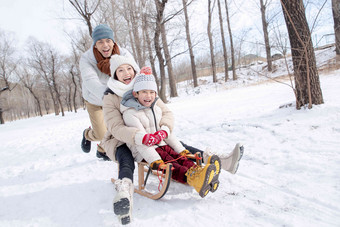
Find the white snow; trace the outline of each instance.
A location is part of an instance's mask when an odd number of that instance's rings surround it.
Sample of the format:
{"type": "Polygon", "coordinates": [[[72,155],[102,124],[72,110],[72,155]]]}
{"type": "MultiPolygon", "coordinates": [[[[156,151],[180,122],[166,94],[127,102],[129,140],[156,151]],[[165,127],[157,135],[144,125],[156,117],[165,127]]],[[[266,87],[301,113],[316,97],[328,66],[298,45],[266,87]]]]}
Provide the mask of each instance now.
{"type": "MultiPolygon", "coordinates": [[[[134,194],[133,221],[129,226],[268,226],[340,226],[340,75],[340,70],[326,73],[319,73],[325,105],[314,105],[312,109],[296,110],[294,106],[278,108],[295,101],[291,88],[280,83],[269,81],[258,75],[247,75],[246,71],[255,72],[248,68],[239,73],[241,80],[234,82],[212,84],[209,77],[207,83],[194,91],[179,85],[180,97],[171,99],[168,105],[174,113],[176,121],[175,130],[178,137],[187,144],[204,150],[209,147],[221,156],[229,153],[237,142],[243,142],[245,151],[238,171],[234,176],[223,170],[220,176],[220,188],[214,193],[209,193],[203,200],[192,187],[172,181],[168,193],[160,200],[156,201],[134,194]]],[[[0,226],[73,226],[120,226],[112,208],[112,201],[116,192],[109,178],[117,176],[117,163],[100,161],[95,157],[96,143],[92,143],[92,151],[88,154],[81,152],[80,143],[83,130],[90,125],[87,112],[79,109],[77,113],[66,113],[65,118],[51,115],[12,122],[0,126],[1,149],[0,168],[0,226]]],[[[326,55],[324,50],[318,59],[318,65],[335,55],[332,50],[326,55]]],[[[150,183],[157,187],[157,177],[151,176],[150,183]]],[[[137,177],[135,170],[135,182],[137,177]]]]}

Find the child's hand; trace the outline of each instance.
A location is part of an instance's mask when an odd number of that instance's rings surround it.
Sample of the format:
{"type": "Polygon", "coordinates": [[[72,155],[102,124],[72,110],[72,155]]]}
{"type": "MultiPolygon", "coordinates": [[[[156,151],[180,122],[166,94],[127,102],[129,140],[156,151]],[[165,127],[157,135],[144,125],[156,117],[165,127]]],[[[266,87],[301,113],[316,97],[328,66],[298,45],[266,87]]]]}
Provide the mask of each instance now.
{"type": "Polygon", "coordinates": [[[185,157],[186,156],[190,154],[192,154],[186,149],[179,153],[180,155],[185,157]]]}
{"type": "Polygon", "coordinates": [[[158,139],[160,140],[158,141],[162,141],[164,139],[168,136],[167,132],[164,130],[159,130],[161,131],[156,131],[154,134],[154,136],[158,139]]]}
{"type": "Polygon", "coordinates": [[[143,144],[150,147],[161,142],[162,141],[158,139],[160,138],[155,138],[157,137],[153,134],[145,134],[142,141],[143,144]]]}

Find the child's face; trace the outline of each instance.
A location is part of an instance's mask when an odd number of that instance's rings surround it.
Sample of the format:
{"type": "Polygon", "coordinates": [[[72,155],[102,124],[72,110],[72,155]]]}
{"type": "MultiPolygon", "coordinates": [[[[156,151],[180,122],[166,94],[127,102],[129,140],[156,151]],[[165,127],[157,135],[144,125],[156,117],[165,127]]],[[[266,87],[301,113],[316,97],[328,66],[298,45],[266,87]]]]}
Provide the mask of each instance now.
{"type": "Polygon", "coordinates": [[[124,65],[120,65],[116,70],[116,75],[119,81],[127,85],[128,84],[132,81],[135,76],[135,72],[132,66],[128,64],[122,64],[124,65]]]}
{"type": "Polygon", "coordinates": [[[156,92],[152,90],[142,90],[138,92],[133,92],[134,97],[138,99],[138,100],[142,105],[146,107],[150,107],[155,100],[156,96],[156,92]]]}
{"type": "Polygon", "coordinates": [[[95,44],[95,48],[101,53],[103,57],[107,58],[111,56],[113,51],[114,44],[113,40],[109,39],[99,39],[95,44]]]}

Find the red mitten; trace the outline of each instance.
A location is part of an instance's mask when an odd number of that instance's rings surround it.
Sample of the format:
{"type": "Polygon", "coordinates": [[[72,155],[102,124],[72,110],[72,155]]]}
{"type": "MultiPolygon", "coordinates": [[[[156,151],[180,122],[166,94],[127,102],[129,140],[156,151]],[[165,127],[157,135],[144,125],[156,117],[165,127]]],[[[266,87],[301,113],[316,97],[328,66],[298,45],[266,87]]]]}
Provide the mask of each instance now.
{"type": "Polygon", "coordinates": [[[152,70],[151,67],[146,66],[142,68],[140,72],[141,74],[150,75],[152,74],[152,70]]]}
{"type": "Polygon", "coordinates": [[[159,138],[159,142],[163,140],[168,136],[166,131],[164,130],[159,130],[161,131],[156,131],[154,134],[154,135],[158,140],[159,138]]]}
{"type": "Polygon", "coordinates": [[[153,134],[145,134],[143,138],[142,143],[147,146],[149,146],[149,147],[154,145],[160,143],[161,139],[160,141],[159,138],[155,138],[157,137],[153,134]]]}

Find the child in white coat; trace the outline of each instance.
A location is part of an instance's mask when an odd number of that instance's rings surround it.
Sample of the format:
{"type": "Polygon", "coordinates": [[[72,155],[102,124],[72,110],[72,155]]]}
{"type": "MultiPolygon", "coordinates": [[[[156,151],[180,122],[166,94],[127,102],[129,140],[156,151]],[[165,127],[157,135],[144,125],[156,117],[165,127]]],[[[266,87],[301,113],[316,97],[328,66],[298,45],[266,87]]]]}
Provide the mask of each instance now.
{"type": "Polygon", "coordinates": [[[126,126],[135,127],[138,131],[135,136],[135,144],[127,144],[135,157],[139,157],[137,161],[141,161],[143,159],[150,164],[152,169],[165,168],[164,161],[168,162],[172,162],[174,168],[172,178],[183,183],[187,183],[195,188],[202,198],[206,196],[214,184],[218,182],[218,178],[220,171],[215,175],[216,168],[215,163],[220,167],[220,159],[215,154],[209,159],[214,160],[204,166],[199,166],[185,157],[188,152],[166,125],[159,125],[162,119],[163,111],[156,104],[161,101],[157,96],[157,85],[149,67],[144,67],[139,75],[136,76],[133,88],[133,90],[125,93],[122,100],[120,109],[123,115],[124,122],[126,126]]]}

